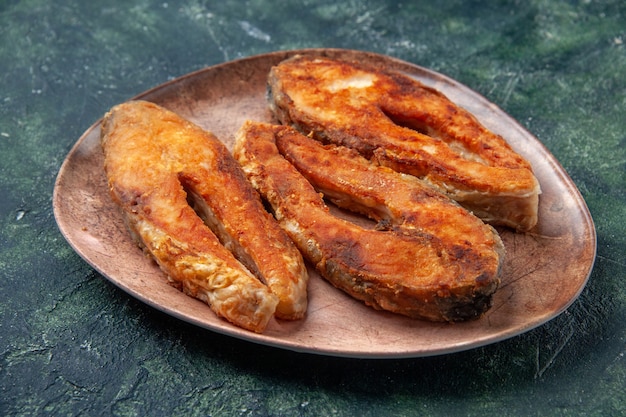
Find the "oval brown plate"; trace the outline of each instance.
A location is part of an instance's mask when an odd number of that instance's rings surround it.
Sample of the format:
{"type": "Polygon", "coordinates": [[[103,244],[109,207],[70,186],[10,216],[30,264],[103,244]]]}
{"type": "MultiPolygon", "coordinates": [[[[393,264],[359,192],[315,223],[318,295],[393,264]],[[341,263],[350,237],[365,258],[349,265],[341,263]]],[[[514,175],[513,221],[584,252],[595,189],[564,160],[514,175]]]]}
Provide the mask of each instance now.
{"type": "Polygon", "coordinates": [[[275,52],[226,63],[201,70],[166,83],[136,97],[157,103],[176,112],[214,133],[230,147],[236,131],[246,119],[271,121],[266,101],[266,76],[271,66],[296,53],[316,54],[381,63],[409,75],[441,91],[458,104],[468,109],[488,127],[505,137],[514,148],[531,162],[542,187],[539,223],[530,233],[522,234],[500,229],[507,251],[501,286],[495,296],[493,308],[480,320],[453,325],[429,323],[371,309],[337,290],[311,270],[309,307],[306,319],[294,322],[272,321],[264,334],[255,334],[235,327],[217,318],[205,304],[187,296],[168,285],[164,276],[155,264],[145,257],[131,239],[118,210],[109,197],[103,167],[103,158],[99,142],[100,122],[96,123],[81,136],[62,165],[54,189],[53,208],[60,230],[74,250],[104,276],[128,293],[157,309],[204,328],[250,341],[292,350],[337,356],[381,358],[426,356],[465,350],[510,338],[544,323],[564,311],[578,296],[586,283],[595,259],[596,239],[593,223],[585,203],[572,181],[557,161],[537,139],[501,110],[480,95],[450,78],[409,63],[381,55],[349,50],[316,49],[310,50],[275,52]]]}

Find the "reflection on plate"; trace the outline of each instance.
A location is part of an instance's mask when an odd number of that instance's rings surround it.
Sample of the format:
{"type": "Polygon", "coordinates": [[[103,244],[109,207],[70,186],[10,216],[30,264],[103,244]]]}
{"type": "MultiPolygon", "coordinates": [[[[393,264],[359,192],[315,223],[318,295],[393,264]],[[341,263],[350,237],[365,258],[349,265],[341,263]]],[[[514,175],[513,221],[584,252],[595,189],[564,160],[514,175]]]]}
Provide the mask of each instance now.
{"type": "Polygon", "coordinates": [[[272,321],[263,335],[255,334],[238,328],[216,317],[206,305],[172,288],[156,265],[144,256],[131,239],[120,214],[110,199],[103,170],[103,157],[99,143],[100,121],[88,129],[74,146],[61,168],[54,190],[54,213],[61,231],[74,250],[105,277],[130,294],[155,308],[198,326],[250,341],[297,351],[348,357],[418,357],[464,350],[510,338],[544,323],[565,310],[579,295],[587,280],[595,258],[596,242],[594,226],[584,201],[573,183],[561,166],[538,140],[502,111],[483,97],[457,82],[437,73],[390,57],[360,51],[317,49],[264,54],[200,70],[154,88],[136,97],[157,103],[178,113],[217,135],[230,149],[236,131],[245,120],[271,121],[265,95],[267,74],[271,66],[296,53],[316,54],[375,62],[405,73],[441,91],[458,104],[469,110],[486,126],[505,137],[515,150],[531,161],[542,188],[538,225],[526,235],[500,229],[507,251],[500,288],[495,296],[493,308],[480,320],[452,325],[425,322],[371,309],[332,287],[312,270],[309,291],[309,309],[306,319],[294,322],[272,321]]]}

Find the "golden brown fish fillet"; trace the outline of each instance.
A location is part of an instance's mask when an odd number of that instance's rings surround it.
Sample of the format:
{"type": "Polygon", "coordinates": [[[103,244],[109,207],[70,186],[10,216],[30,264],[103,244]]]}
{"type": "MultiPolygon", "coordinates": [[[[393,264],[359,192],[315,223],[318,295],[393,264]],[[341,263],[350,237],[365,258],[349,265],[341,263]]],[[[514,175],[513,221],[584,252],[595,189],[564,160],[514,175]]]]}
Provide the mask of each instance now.
{"type": "Polygon", "coordinates": [[[105,155],[105,168],[112,197],[122,209],[131,232],[145,250],[151,254],[173,284],[187,293],[208,303],[216,314],[245,329],[262,332],[273,314],[285,318],[301,318],[305,313],[307,301],[306,297],[307,273],[300,253],[271,216],[266,212],[258,195],[247,181],[240,167],[222,143],[212,135],[172,112],[148,102],[134,101],[115,106],[104,118],[102,128],[102,144],[105,155]],[[197,214],[190,204],[194,205],[202,217],[197,214]]]}
{"type": "Polygon", "coordinates": [[[394,171],[389,168],[373,164],[351,149],[332,145],[323,145],[319,142],[295,132],[287,130],[276,135],[276,144],[279,151],[320,193],[340,207],[363,214],[379,222],[379,228],[394,226],[413,229],[436,237],[451,248],[475,253],[484,263],[485,270],[498,271],[504,255],[504,246],[495,229],[491,227],[450,199],[415,177],[394,171]]]}
{"type": "Polygon", "coordinates": [[[540,188],[529,164],[508,145],[504,139],[482,126],[473,115],[453,103],[442,94],[405,75],[359,64],[308,56],[298,56],[287,60],[272,68],[268,79],[270,91],[270,106],[278,120],[320,140],[353,148],[369,159],[373,159],[398,171],[414,175],[426,181],[473,212],[487,222],[509,226],[522,231],[528,230],[536,224],[540,188]]]}
{"type": "Polygon", "coordinates": [[[336,152],[314,147],[300,134],[290,127],[248,122],[237,133],[234,154],[253,185],[271,205],[279,222],[306,257],[329,282],[370,306],[413,317],[437,321],[460,321],[478,317],[490,307],[492,296],[499,284],[499,274],[503,253],[502,243],[494,231],[446,197],[426,188],[415,179],[357,158],[342,151],[336,152]],[[369,229],[331,215],[321,196],[305,178],[280,154],[277,143],[290,158],[301,159],[305,153],[312,171],[329,170],[324,180],[337,176],[333,181],[348,185],[335,187],[325,183],[324,187],[337,200],[346,199],[344,192],[352,194],[358,210],[368,212],[374,207],[372,217],[390,219],[383,229],[369,229]],[[418,213],[420,209],[444,212],[424,214],[418,213]],[[400,208],[405,203],[409,203],[409,208],[400,208]]]}

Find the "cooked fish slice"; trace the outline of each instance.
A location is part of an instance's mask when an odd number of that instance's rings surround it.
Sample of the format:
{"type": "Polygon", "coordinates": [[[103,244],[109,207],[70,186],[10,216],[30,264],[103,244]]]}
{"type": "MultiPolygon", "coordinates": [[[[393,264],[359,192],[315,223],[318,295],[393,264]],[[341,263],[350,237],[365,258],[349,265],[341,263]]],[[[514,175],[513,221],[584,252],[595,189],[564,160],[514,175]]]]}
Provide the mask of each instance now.
{"type": "Polygon", "coordinates": [[[329,282],[356,298],[375,308],[433,321],[460,321],[478,317],[490,307],[492,296],[499,284],[497,255],[494,263],[482,262],[478,253],[448,245],[439,237],[417,229],[391,225],[383,230],[368,229],[331,215],[321,196],[305,178],[280,154],[276,144],[277,138],[299,134],[289,127],[259,123],[247,122],[236,135],[234,154],[253,185],[271,205],[279,222],[306,257],[329,282]]]}
{"type": "Polygon", "coordinates": [[[247,181],[239,165],[225,147],[221,143],[215,145],[215,160],[204,162],[210,165],[211,177],[200,178],[194,175],[179,175],[182,184],[193,198],[193,206],[224,246],[257,277],[263,281],[278,298],[275,314],[280,319],[295,320],[304,318],[307,308],[307,295],[308,273],[300,252],[291,240],[265,209],[258,194],[247,181]]]}
{"type": "Polygon", "coordinates": [[[531,229],[537,223],[539,184],[528,162],[511,149],[505,140],[482,126],[473,115],[450,101],[441,93],[399,73],[391,72],[356,63],[349,63],[313,56],[296,56],[273,67],[269,75],[270,105],[278,120],[320,140],[353,148],[369,159],[373,159],[398,171],[414,175],[426,181],[463,205],[487,222],[509,226],[522,231],[531,229]]]}
{"type": "Polygon", "coordinates": [[[241,327],[261,333],[280,305],[282,317],[302,317],[306,308],[306,272],[300,253],[263,207],[258,195],[250,186],[238,165],[221,142],[212,135],[170,111],[148,102],[134,101],[116,106],[105,116],[102,127],[102,144],[105,155],[105,167],[112,198],[121,207],[133,235],[158,264],[175,286],[209,304],[215,313],[241,327]],[[189,204],[196,205],[206,221],[213,226],[214,234],[189,204]],[[249,271],[257,272],[270,288],[249,271]],[[224,245],[239,256],[239,262],[224,245]]]}
{"type": "Polygon", "coordinates": [[[385,167],[373,164],[351,149],[332,145],[325,146],[292,130],[284,130],[275,135],[278,150],[319,192],[339,206],[365,215],[379,222],[380,227],[399,226],[406,229],[414,229],[437,238],[450,251],[461,251],[472,254],[470,258],[479,262],[475,269],[482,270],[486,279],[497,279],[504,256],[505,249],[498,233],[491,227],[447,197],[413,176],[402,174],[385,167]]]}

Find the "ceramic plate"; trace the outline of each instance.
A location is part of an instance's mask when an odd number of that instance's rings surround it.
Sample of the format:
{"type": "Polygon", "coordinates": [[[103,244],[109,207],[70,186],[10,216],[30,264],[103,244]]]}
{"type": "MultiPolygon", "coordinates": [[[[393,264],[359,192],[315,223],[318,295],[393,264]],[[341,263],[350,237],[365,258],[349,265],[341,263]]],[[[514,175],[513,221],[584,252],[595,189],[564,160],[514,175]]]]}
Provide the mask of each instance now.
{"type": "Polygon", "coordinates": [[[492,309],[478,321],[450,325],[425,322],[371,309],[334,288],[311,270],[308,316],[303,320],[294,322],[272,321],[263,334],[255,334],[238,328],[216,317],[208,306],[172,288],[156,265],[145,257],[131,239],[118,210],[109,197],[103,168],[103,157],[99,142],[100,122],[96,123],[81,136],[62,165],[55,186],[53,203],[55,216],[61,231],[74,250],[105,277],[131,295],[156,308],[180,319],[211,330],[250,341],[296,351],[338,356],[380,358],[429,356],[470,349],[512,337],[545,323],[565,310],[578,296],[586,283],[594,262],[596,247],[595,229],[586,205],[576,187],[558,162],[536,138],[496,106],[465,86],[445,76],[409,63],[377,54],[346,50],[310,50],[275,52],[226,63],[201,70],[163,84],[136,97],[157,103],[178,113],[217,135],[228,147],[232,146],[235,132],[245,120],[271,121],[266,100],[266,77],[271,66],[297,53],[312,54],[374,62],[402,72],[441,91],[458,104],[469,110],[486,126],[506,138],[515,150],[530,161],[542,187],[538,225],[526,235],[499,228],[507,251],[502,277],[502,284],[495,296],[492,309]]]}

